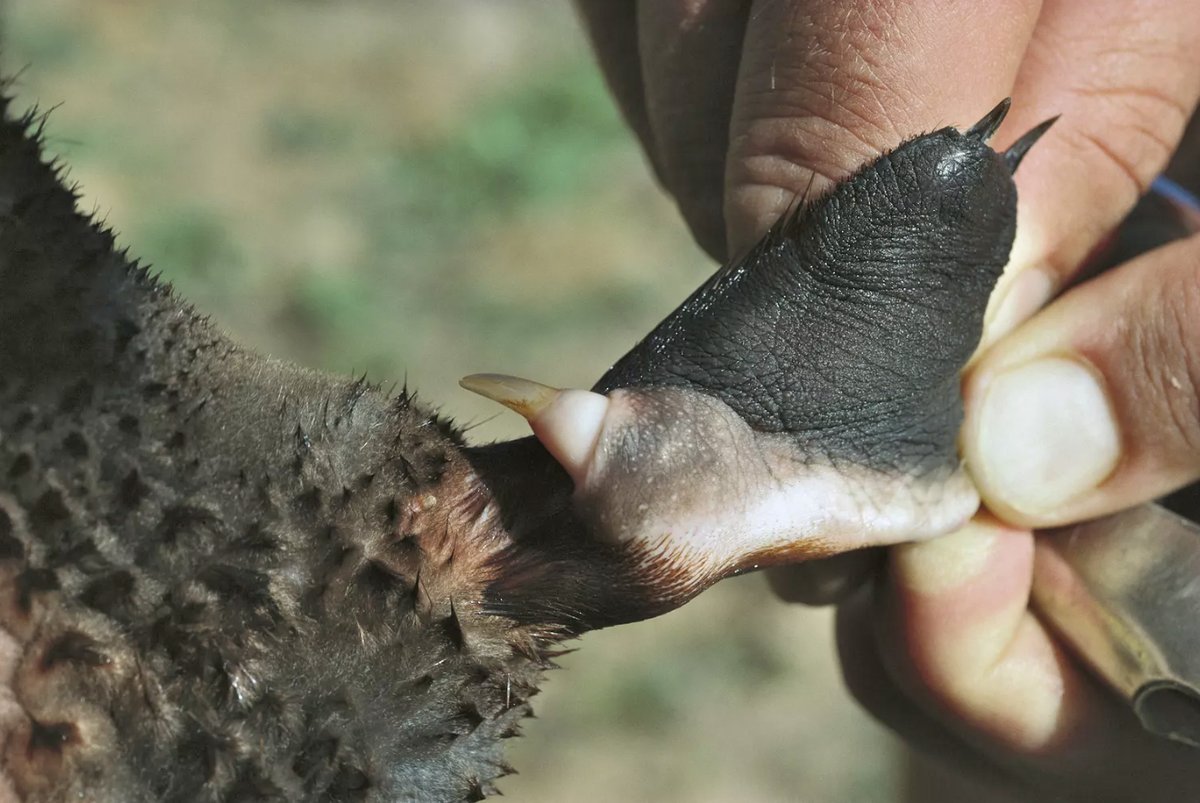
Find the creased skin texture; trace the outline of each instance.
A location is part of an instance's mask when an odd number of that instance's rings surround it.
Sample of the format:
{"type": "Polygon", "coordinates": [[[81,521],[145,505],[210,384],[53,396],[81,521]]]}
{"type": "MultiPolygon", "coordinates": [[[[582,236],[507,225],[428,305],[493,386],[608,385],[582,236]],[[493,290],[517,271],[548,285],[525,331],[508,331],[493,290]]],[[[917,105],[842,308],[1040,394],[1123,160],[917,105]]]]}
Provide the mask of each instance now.
{"type": "Polygon", "coordinates": [[[957,465],[955,441],[962,415],[958,375],[978,342],[987,299],[1006,262],[1015,231],[1016,191],[1004,159],[978,138],[946,128],[908,142],[869,165],[798,214],[782,221],[746,257],[723,269],[609,371],[594,389],[683,387],[700,390],[724,401],[756,431],[789,434],[798,453],[906,475],[957,465]]]}

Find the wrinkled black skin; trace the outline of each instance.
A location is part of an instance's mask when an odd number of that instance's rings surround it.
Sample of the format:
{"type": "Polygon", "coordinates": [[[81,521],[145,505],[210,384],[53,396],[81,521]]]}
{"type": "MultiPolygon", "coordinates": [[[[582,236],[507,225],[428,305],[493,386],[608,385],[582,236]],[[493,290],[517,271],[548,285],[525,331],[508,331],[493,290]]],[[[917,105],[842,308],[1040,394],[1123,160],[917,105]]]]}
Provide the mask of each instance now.
{"type": "Polygon", "coordinates": [[[956,463],[955,441],[962,415],[958,375],[978,343],[988,298],[1006,262],[1015,232],[1016,190],[1004,159],[976,136],[947,128],[908,142],[859,171],[825,198],[780,224],[743,259],[722,270],[610,370],[594,387],[599,393],[626,387],[682,386],[718,396],[758,431],[790,433],[801,455],[821,455],[879,469],[913,471],[956,463]]]}

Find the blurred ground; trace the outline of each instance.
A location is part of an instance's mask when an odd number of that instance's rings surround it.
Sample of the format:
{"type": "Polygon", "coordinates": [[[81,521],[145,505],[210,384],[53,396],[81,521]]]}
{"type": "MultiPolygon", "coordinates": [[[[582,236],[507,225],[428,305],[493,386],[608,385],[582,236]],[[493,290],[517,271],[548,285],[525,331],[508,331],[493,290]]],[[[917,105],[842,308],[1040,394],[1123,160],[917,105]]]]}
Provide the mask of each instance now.
{"type": "MultiPolygon", "coordinates": [[[[444,0],[438,3],[206,0],[5,0],[3,70],[25,69],[15,87],[19,105],[59,105],[48,124],[50,147],[67,161],[84,194],[84,206],[107,218],[134,253],[152,264],[239,339],[271,353],[338,372],[367,371],[375,380],[403,379],[460,421],[480,422],[471,437],[489,439],[521,433],[516,421],[456,388],[458,376],[494,369],[566,385],[587,385],[712,270],[650,179],[597,78],[565,0],[444,0]]],[[[896,785],[893,742],[851,704],[836,675],[828,615],[779,605],[752,576],[723,584],[682,610],[652,622],[589,635],[552,677],[511,757],[521,774],[501,784],[509,799],[524,801],[892,801],[896,785]]]]}

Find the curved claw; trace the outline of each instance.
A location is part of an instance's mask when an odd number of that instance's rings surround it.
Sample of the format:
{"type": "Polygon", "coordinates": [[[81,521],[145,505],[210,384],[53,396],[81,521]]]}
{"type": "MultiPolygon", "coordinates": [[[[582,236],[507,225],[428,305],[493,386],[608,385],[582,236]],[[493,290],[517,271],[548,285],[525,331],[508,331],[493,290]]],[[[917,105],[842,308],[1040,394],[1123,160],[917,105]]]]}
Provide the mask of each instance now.
{"type": "MultiPolygon", "coordinates": [[[[1038,125],[1023,135],[1005,151],[1001,155],[1010,172],[1015,172],[1024,157],[1033,146],[1060,117],[1056,115],[1038,125]]],[[[988,142],[1001,125],[1011,107],[1011,98],[1005,98],[986,115],[969,129],[964,136],[974,139],[982,143],[988,142]]]]}
{"type": "Polygon", "coordinates": [[[991,138],[1002,123],[1011,107],[1011,98],[1005,98],[979,121],[968,129],[964,136],[986,143],[991,138]]]}
{"type": "Polygon", "coordinates": [[[1026,133],[1001,154],[1010,171],[1014,173],[1027,153],[1032,147],[1060,117],[1057,115],[1043,122],[1026,133]]]}

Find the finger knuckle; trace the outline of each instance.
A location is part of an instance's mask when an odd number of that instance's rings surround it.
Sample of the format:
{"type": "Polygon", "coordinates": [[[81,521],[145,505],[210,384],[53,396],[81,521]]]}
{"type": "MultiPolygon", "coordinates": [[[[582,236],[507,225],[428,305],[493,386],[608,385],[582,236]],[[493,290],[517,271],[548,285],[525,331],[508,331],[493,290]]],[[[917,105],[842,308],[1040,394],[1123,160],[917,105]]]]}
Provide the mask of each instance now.
{"type": "Polygon", "coordinates": [[[1081,159],[1094,166],[1098,165],[1111,175],[1117,185],[1123,184],[1130,199],[1138,197],[1148,189],[1149,183],[1170,157],[1189,117],[1188,106],[1180,99],[1189,93],[1147,83],[1132,82],[1121,84],[1106,83],[1077,85],[1071,93],[1088,109],[1087,115],[1074,115],[1081,123],[1064,130],[1081,159]],[[1092,121],[1103,121],[1103,129],[1093,125],[1092,121]]]}

